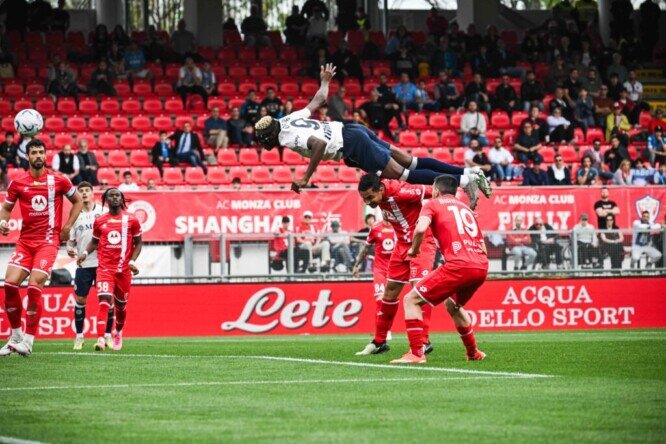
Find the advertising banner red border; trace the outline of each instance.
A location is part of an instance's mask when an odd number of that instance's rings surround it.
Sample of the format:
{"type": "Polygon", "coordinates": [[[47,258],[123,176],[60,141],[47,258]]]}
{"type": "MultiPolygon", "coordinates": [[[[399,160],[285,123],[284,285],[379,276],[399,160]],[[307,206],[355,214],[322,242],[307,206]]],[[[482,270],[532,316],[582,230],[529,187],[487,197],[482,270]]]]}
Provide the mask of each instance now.
{"type": "MultiPolygon", "coordinates": [[[[313,282],[309,283],[276,283],[134,286],[130,293],[126,331],[127,337],[142,337],[312,334],[371,333],[374,328],[374,302],[371,282],[313,282]]],[[[591,278],[559,280],[517,280],[487,281],[466,307],[472,316],[477,331],[548,330],[631,328],[666,328],[666,278],[591,278]]],[[[73,338],[73,311],[75,299],[71,287],[45,288],[43,317],[40,324],[39,336],[45,338],[73,338]]],[[[454,331],[453,326],[443,307],[436,307],[433,317],[432,331],[454,331]]],[[[97,299],[94,294],[89,297],[86,326],[86,335],[95,338],[97,299]]],[[[0,335],[8,335],[10,331],[5,313],[0,308],[0,335]]],[[[404,320],[401,309],[396,318],[393,331],[404,332],[404,320]]],[[[23,289],[24,307],[27,302],[23,289]]]]}

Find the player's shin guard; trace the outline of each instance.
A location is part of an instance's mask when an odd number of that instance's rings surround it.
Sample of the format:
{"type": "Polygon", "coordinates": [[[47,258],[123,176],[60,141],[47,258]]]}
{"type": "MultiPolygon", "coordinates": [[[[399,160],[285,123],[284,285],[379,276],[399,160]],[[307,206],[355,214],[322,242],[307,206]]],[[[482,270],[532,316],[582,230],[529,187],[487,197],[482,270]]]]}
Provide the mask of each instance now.
{"type": "Polygon", "coordinates": [[[437,175],[446,174],[458,176],[465,174],[463,168],[448,164],[429,157],[418,157],[416,164],[416,170],[431,170],[440,174],[437,175]]]}
{"type": "Polygon", "coordinates": [[[22,304],[18,287],[16,284],[5,282],[4,286],[5,292],[5,310],[12,329],[21,329],[22,304]]]}
{"type": "Polygon", "coordinates": [[[109,309],[109,311],[107,319],[107,323],[105,333],[108,335],[110,335],[113,329],[114,325],[115,316],[114,313],[115,309],[109,309]]]}
{"type": "Polygon", "coordinates": [[[376,322],[376,330],[374,339],[375,343],[380,344],[386,341],[388,331],[391,329],[393,321],[399,307],[399,301],[389,301],[382,299],[381,302],[381,307],[377,313],[376,322]]]}
{"type": "Polygon", "coordinates": [[[107,327],[107,321],[110,308],[112,304],[107,300],[100,299],[99,306],[96,320],[97,324],[97,328],[98,336],[99,337],[103,336],[103,332],[105,332],[107,327]]]}
{"type": "Polygon", "coordinates": [[[124,326],[126,318],[126,302],[116,299],[114,306],[115,306],[115,328],[117,332],[120,332],[124,326]]]}
{"type": "Polygon", "coordinates": [[[474,333],[472,326],[465,327],[457,326],[456,328],[460,335],[462,341],[467,351],[467,355],[473,355],[477,350],[477,345],[474,333]]]}
{"type": "Polygon", "coordinates": [[[426,342],[425,340],[426,334],[425,332],[424,321],[417,319],[406,319],[406,330],[409,342],[410,349],[412,354],[416,356],[423,356],[423,346],[426,342]]]}
{"type": "Polygon", "coordinates": [[[425,303],[422,307],[423,325],[423,331],[424,343],[430,343],[429,334],[430,326],[433,307],[429,304],[425,303]]]}
{"type": "Polygon", "coordinates": [[[30,285],[27,290],[28,300],[28,304],[26,312],[26,335],[30,335],[34,336],[36,334],[42,311],[42,289],[36,286],[30,285]]]}
{"type": "Polygon", "coordinates": [[[82,335],[83,333],[86,314],[86,305],[84,304],[75,303],[74,316],[75,328],[77,335],[82,335]]]}

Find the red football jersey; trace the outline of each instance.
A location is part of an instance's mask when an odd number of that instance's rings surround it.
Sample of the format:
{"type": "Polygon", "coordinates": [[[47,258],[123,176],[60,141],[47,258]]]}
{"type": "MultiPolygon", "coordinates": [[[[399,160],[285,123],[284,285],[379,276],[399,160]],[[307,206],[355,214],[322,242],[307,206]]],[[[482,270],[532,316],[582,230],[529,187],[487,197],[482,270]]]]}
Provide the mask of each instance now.
{"type": "Polygon", "coordinates": [[[426,202],[421,212],[421,217],[426,217],[432,221],[430,227],[448,266],[471,268],[479,268],[488,269],[488,259],[483,247],[484,243],[483,236],[473,213],[466,205],[452,196],[441,196],[426,202]]]}
{"type": "Polygon", "coordinates": [[[395,246],[396,242],[394,229],[390,225],[386,226],[383,222],[379,222],[371,227],[367,237],[367,244],[375,244],[375,256],[373,266],[373,272],[379,272],[385,274],[388,267],[388,264],[395,246]]]}
{"type": "Polygon", "coordinates": [[[47,170],[38,178],[33,177],[29,171],[12,181],[7,190],[6,202],[12,204],[19,203],[22,219],[20,239],[27,241],[43,242],[56,245],[60,244],[59,238],[62,225],[63,196],[71,197],[77,190],[66,176],[47,170]]]}
{"type": "Polygon", "coordinates": [[[142,235],[140,221],[132,214],[124,211],[119,214],[113,215],[106,213],[97,218],[93,225],[93,238],[98,239],[98,256],[99,268],[105,270],[114,270],[117,272],[125,272],[129,270],[129,263],[134,249],[133,238],[142,235]]]}
{"type": "MultiPolygon", "coordinates": [[[[414,229],[418,220],[420,214],[424,199],[429,199],[432,195],[432,188],[424,185],[415,185],[396,180],[381,180],[385,187],[384,197],[379,206],[382,211],[384,219],[390,222],[395,231],[398,242],[409,244],[412,243],[414,229]]],[[[430,236],[429,231],[426,235],[426,240],[430,236]]]]}

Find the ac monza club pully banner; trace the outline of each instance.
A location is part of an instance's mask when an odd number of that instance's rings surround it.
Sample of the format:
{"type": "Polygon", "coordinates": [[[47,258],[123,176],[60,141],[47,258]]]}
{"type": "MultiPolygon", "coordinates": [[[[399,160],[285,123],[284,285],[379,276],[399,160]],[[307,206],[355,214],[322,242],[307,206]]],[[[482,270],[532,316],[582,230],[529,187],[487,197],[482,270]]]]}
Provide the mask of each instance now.
{"type": "MultiPolygon", "coordinates": [[[[372,294],[372,284],[368,282],[287,283],[136,286],[130,292],[126,330],[127,337],[261,335],[357,333],[371,333],[374,328],[375,303],[372,294]]],[[[666,328],[666,300],[663,296],[666,278],[601,278],[597,279],[487,281],[467,306],[477,331],[546,330],[632,328],[666,328]]],[[[46,288],[44,295],[44,307],[39,336],[49,338],[73,338],[73,312],[75,300],[71,287],[46,288]]],[[[441,305],[434,311],[432,331],[454,332],[448,315],[441,305]]],[[[86,334],[95,337],[97,298],[92,294],[88,303],[86,334]]],[[[0,307],[0,335],[10,335],[10,328],[4,311],[0,307]]],[[[404,333],[404,319],[401,307],[392,331],[404,333]]],[[[27,299],[22,289],[25,308],[27,299]]]]}

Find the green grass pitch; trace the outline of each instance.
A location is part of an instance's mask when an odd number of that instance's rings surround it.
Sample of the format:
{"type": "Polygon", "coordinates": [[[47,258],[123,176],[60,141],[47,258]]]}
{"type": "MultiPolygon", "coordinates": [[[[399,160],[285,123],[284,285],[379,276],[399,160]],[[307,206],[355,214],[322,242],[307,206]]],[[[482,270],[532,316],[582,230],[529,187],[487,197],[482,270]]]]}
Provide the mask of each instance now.
{"type": "Polygon", "coordinates": [[[90,338],[83,353],[71,352],[71,341],[39,341],[30,359],[13,356],[0,360],[0,442],[7,438],[45,442],[277,442],[350,443],[531,442],[664,442],[666,429],[666,330],[633,331],[478,333],[479,347],[489,355],[486,361],[467,363],[457,334],[433,335],[435,350],[425,367],[390,368],[384,365],[408,348],[403,334],[391,341],[392,350],[387,354],[361,358],[353,355],[369,340],[364,336],[314,336],[234,338],[126,339],[122,352],[93,353],[90,338]]]}

